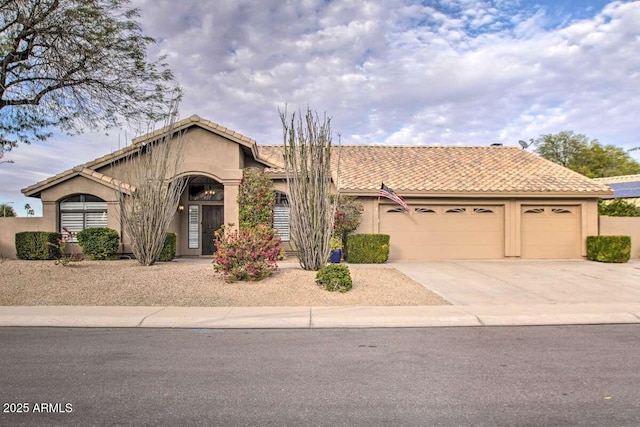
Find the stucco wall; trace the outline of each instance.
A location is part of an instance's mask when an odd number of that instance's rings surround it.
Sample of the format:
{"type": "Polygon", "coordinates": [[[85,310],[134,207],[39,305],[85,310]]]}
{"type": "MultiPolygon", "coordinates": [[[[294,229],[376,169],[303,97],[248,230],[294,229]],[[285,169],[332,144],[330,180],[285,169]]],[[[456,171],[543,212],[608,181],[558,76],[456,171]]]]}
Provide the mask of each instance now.
{"type": "Polygon", "coordinates": [[[29,231],[55,231],[55,227],[51,227],[51,224],[43,217],[0,217],[0,258],[16,259],[15,238],[15,234],[20,232],[29,231]]]}
{"type": "Polygon", "coordinates": [[[640,217],[615,217],[601,216],[599,219],[599,224],[600,228],[599,233],[601,235],[627,235],[631,237],[631,242],[632,246],[631,253],[631,258],[635,259],[640,258],[640,217]]]}
{"type": "MultiPolygon", "coordinates": [[[[441,204],[445,205],[474,204],[484,205],[489,204],[504,206],[505,238],[504,247],[505,257],[520,257],[522,244],[521,209],[523,205],[549,205],[578,206],[580,214],[578,236],[580,240],[580,256],[586,257],[586,237],[590,235],[597,235],[598,231],[597,200],[563,199],[522,198],[514,199],[480,198],[466,198],[416,199],[406,198],[407,204],[441,204]]],[[[393,202],[386,199],[376,197],[363,197],[359,198],[363,203],[364,210],[361,223],[355,233],[379,233],[379,205],[393,206],[393,202]]]]}

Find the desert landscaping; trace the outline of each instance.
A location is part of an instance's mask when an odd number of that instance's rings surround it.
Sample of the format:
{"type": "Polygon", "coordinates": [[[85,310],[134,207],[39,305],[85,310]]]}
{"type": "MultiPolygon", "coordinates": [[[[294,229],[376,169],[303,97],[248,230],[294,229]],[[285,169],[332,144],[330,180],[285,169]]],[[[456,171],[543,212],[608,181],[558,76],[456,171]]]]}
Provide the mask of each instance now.
{"type": "Polygon", "coordinates": [[[447,301],[392,268],[350,265],[354,288],[345,294],[329,292],[314,285],[315,272],[302,270],[295,262],[288,261],[281,264],[281,268],[272,276],[259,282],[224,283],[221,275],[215,273],[210,262],[175,261],[144,267],[134,260],[102,261],[83,261],[66,266],[55,265],[53,261],[38,261],[4,260],[0,265],[0,305],[80,305],[220,307],[231,306],[243,307],[260,306],[355,306],[448,305],[447,301]]]}

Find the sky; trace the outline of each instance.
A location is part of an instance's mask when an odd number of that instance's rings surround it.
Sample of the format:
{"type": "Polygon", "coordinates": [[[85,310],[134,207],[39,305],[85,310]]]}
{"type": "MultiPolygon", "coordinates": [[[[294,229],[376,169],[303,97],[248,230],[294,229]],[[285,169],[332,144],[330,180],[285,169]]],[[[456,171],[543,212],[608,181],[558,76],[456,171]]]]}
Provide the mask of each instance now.
{"type": "MultiPolygon", "coordinates": [[[[489,145],[494,142],[517,147],[519,141],[568,130],[627,149],[640,145],[640,1],[572,0],[224,0],[132,0],[141,10],[140,21],[145,32],[159,42],[149,51],[150,59],[164,54],[185,94],[180,109],[180,118],[196,114],[266,144],[282,144],[282,128],[278,111],[286,106],[289,113],[310,108],[331,117],[334,139],[346,144],[415,145],[489,145]]],[[[93,130],[73,137],[57,133],[45,142],[19,146],[1,159],[15,162],[0,164],[0,202],[12,202],[19,216],[24,216],[26,202],[41,215],[40,199],[25,198],[19,190],[73,167],[126,146],[136,134],[127,129],[93,130]]],[[[640,161],[640,150],[629,153],[640,161]]]]}

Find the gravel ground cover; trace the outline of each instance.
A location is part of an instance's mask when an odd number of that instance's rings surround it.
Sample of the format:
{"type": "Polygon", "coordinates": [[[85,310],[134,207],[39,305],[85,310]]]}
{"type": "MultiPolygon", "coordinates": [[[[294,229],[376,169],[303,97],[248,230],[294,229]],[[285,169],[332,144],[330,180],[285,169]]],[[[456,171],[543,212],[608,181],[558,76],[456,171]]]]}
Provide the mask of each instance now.
{"type": "Polygon", "coordinates": [[[315,285],[315,272],[304,271],[292,262],[285,263],[273,276],[258,282],[225,283],[209,262],[181,262],[159,263],[150,267],[143,267],[133,260],[105,261],[84,261],[67,266],[56,265],[51,261],[34,261],[6,260],[0,263],[0,305],[45,305],[190,306],[210,307],[219,306],[319,306],[366,305],[375,306],[414,305],[450,305],[447,301],[392,268],[383,267],[350,266],[353,282],[352,290],[344,294],[329,292],[315,285]]]}

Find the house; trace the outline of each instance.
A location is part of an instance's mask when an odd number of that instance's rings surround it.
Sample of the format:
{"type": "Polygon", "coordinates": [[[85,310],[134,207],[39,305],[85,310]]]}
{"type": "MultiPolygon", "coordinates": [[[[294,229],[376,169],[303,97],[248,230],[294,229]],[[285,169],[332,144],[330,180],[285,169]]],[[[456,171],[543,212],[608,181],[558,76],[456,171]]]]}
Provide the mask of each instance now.
{"type": "Polygon", "coordinates": [[[614,194],[612,195],[603,197],[603,199],[622,199],[640,206],[640,174],[633,175],[628,175],[598,178],[593,180],[606,185],[614,190],[614,194]]]}
{"type": "MultiPolygon", "coordinates": [[[[357,233],[388,233],[391,237],[390,259],[496,259],[513,257],[532,258],[580,258],[586,255],[585,236],[598,234],[597,199],[613,194],[606,186],[518,148],[496,146],[476,147],[375,146],[346,145],[333,148],[333,183],[338,185],[342,194],[357,196],[364,204],[363,218],[357,233]],[[378,197],[381,181],[393,189],[411,206],[408,214],[391,201],[378,197]]],[[[276,192],[275,224],[284,240],[288,240],[288,209],[286,201],[287,190],[282,157],[282,146],[257,144],[254,140],[210,121],[193,116],[175,123],[175,131],[183,131],[184,157],[179,176],[188,176],[189,182],[169,229],[178,235],[177,256],[209,256],[215,251],[212,239],[213,232],[224,223],[238,223],[237,195],[243,168],[254,167],[262,169],[273,179],[276,192]]],[[[106,226],[116,229],[122,236],[122,227],[118,212],[118,189],[126,188],[126,183],[117,182],[115,163],[143,145],[163,136],[163,129],[132,140],[132,145],[61,173],[21,190],[25,195],[41,199],[43,206],[42,228],[53,230],[67,227],[76,231],[86,227],[106,226]]]]}

